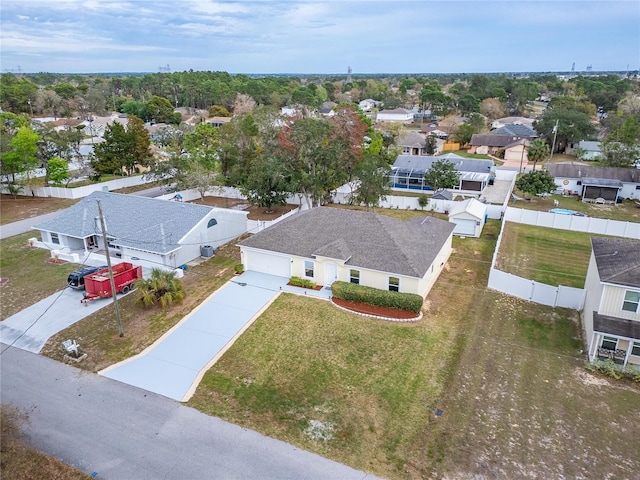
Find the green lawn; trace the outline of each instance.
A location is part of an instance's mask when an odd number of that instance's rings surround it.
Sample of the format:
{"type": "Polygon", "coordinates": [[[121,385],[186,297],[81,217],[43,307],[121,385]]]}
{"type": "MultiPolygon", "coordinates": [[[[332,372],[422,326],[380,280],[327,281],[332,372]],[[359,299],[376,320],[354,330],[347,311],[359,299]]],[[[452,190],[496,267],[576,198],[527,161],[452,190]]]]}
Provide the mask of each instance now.
{"type": "Polygon", "coordinates": [[[33,237],[35,233],[31,232],[20,235],[0,240],[0,276],[8,281],[0,287],[0,302],[2,306],[0,314],[0,319],[3,320],[42,299],[66,287],[68,274],[80,267],[73,263],[56,264],[50,263],[51,256],[49,250],[28,247],[28,238],[33,237]]]}
{"type": "Polygon", "coordinates": [[[591,251],[590,239],[593,234],[540,227],[510,222],[506,222],[497,262],[497,268],[502,271],[543,283],[556,286],[560,285],[583,288],[591,251]]]}

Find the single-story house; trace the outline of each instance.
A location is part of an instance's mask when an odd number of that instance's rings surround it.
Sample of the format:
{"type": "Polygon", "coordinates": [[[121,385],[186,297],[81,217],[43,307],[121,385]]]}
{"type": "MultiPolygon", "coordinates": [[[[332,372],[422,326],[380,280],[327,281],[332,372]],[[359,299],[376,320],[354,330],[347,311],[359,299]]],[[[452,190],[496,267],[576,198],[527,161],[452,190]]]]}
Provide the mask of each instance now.
{"type": "Polygon", "coordinates": [[[583,324],[589,359],[611,360],[624,366],[631,364],[640,368],[640,240],[602,237],[591,238],[592,250],[585,283],[586,294],[583,312],[583,324]]]}
{"type": "Polygon", "coordinates": [[[378,101],[368,98],[370,99],[365,99],[360,101],[359,104],[359,108],[364,112],[369,112],[373,109],[378,107],[383,103],[378,101]]]}
{"type": "Polygon", "coordinates": [[[494,130],[487,134],[473,134],[469,144],[470,148],[468,153],[485,154],[495,154],[504,149],[508,146],[523,139],[530,141],[538,137],[535,130],[528,126],[519,124],[509,124],[494,130]]]}
{"type": "Polygon", "coordinates": [[[518,160],[524,162],[528,162],[528,150],[530,145],[530,141],[526,139],[521,139],[504,146],[504,160],[518,160]]]}
{"type": "Polygon", "coordinates": [[[570,141],[564,153],[571,155],[575,155],[580,152],[579,160],[594,161],[602,158],[602,144],[598,141],[584,141],[584,140],[577,143],[570,141]]]}
{"type": "Polygon", "coordinates": [[[327,287],[338,280],[386,290],[417,294],[425,297],[435,282],[451,253],[453,224],[433,217],[427,217],[407,222],[374,213],[329,207],[317,207],[294,215],[240,242],[241,258],[245,269],[285,277],[297,276],[327,287]]]}
{"type": "Polygon", "coordinates": [[[330,101],[324,101],[321,106],[319,110],[320,114],[324,116],[331,117],[335,115],[335,111],[334,109],[337,105],[337,103],[330,101]]]}
{"type": "Polygon", "coordinates": [[[494,120],[491,124],[491,129],[498,129],[504,126],[512,124],[518,124],[527,126],[532,127],[535,120],[533,118],[513,116],[505,117],[494,120]]]}
{"type": "Polygon", "coordinates": [[[396,122],[411,123],[413,120],[413,112],[409,110],[402,108],[398,108],[391,110],[383,110],[379,111],[376,115],[376,121],[396,122]]]}
{"type": "Polygon", "coordinates": [[[207,119],[207,123],[217,128],[223,126],[223,125],[232,121],[232,117],[221,117],[217,116],[215,117],[211,117],[207,119]]]}
{"type": "Polygon", "coordinates": [[[583,202],[614,203],[618,197],[630,199],[640,199],[640,170],[633,168],[603,167],[586,165],[570,162],[568,163],[552,163],[547,166],[547,170],[554,178],[557,188],[556,194],[575,195],[582,197],[583,202]]]}
{"type": "Polygon", "coordinates": [[[247,212],[151,198],[133,195],[96,191],[50,220],[37,224],[32,228],[40,231],[42,242],[50,249],[79,253],[80,259],[105,248],[98,208],[99,200],[104,217],[110,253],[120,257],[124,261],[132,261],[132,257],[173,269],[178,267],[202,255],[203,247],[215,248],[247,232],[247,212]]]}
{"type": "Polygon", "coordinates": [[[473,237],[480,237],[484,225],[487,217],[487,205],[473,198],[470,198],[461,202],[455,202],[452,207],[449,213],[449,222],[454,223],[455,227],[453,231],[454,235],[473,237]]]}
{"type": "Polygon", "coordinates": [[[433,126],[427,125],[429,126],[423,126],[421,130],[421,133],[432,136],[434,136],[440,139],[447,139],[449,135],[445,130],[437,126],[433,126]]]}
{"type": "Polygon", "coordinates": [[[398,137],[395,143],[402,148],[402,153],[408,155],[426,155],[426,140],[425,136],[415,131],[411,131],[398,137]]]}
{"type": "Polygon", "coordinates": [[[393,188],[421,190],[425,191],[434,190],[425,183],[424,176],[435,162],[444,160],[453,163],[459,175],[459,184],[453,189],[476,194],[482,192],[488,184],[494,168],[494,164],[492,160],[474,159],[467,158],[452,153],[436,156],[399,155],[391,168],[390,179],[393,188]]]}

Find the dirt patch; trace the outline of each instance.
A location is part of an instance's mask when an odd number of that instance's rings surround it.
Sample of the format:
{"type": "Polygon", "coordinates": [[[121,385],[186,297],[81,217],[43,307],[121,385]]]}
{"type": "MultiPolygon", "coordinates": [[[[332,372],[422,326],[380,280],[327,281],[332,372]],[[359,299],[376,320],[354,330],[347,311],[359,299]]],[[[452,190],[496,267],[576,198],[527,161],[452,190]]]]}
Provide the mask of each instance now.
{"type": "Polygon", "coordinates": [[[248,219],[266,221],[273,220],[299,207],[298,205],[290,204],[275,206],[270,209],[254,206],[250,204],[244,199],[239,199],[211,196],[207,196],[202,200],[198,200],[192,203],[208,205],[214,207],[235,209],[249,212],[248,219]]]}
{"type": "Polygon", "coordinates": [[[0,224],[6,224],[67,208],[77,202],[77,200],[55,198],[37,197],[18,196],[15,198],[9,195],[0,195],[0,224]]]}

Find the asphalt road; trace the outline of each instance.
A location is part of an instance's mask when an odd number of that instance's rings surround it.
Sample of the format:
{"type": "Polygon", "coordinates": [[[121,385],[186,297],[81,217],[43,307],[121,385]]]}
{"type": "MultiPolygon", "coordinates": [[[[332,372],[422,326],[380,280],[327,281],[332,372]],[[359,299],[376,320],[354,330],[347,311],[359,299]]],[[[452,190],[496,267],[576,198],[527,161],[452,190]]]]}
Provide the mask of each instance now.
{"type": "Polygon", "coordinates": [[[15,348],[0,344],[2,351],[0,362],[0,400],[2,404],[16,406],[28,415],[22,428],[34,447],[100,479],[174,479],[178,480],[201,479],[293,479],[300,480],[323,479],[371,479],[375,477],[294,447],[285,443],[206,415],[170,399],[15,348]]]}
{"type": "Polygon", "coordinates": [[[60,210],[52,213],[45,214],[11,223],[0,226],[0,239],[2,239],[21,234],[29,231],[33,231],[33,237],[39,237],[39,231],[31,229],[31,227],[38,224],[55,217],[60,214],[60,210]]]}

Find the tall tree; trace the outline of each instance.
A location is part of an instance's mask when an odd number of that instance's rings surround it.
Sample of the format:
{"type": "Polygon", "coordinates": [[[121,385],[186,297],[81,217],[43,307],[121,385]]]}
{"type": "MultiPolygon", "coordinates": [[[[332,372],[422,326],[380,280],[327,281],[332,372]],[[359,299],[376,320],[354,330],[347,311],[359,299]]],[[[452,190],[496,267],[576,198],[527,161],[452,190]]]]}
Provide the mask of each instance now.
{"type": "Polygon", "coordinates": [[[616,125],[604,141],[602,146],[603,154],[603,162],[605,165],[619,167],[627,167],[636,166],[640,158],[640,123],[632,116],[628,116],[623,123],[616,125]]]}
{"type": "Polygon", "coordinates": [[[23,126],[18,128],[14,135],[8,142],[8,150],[2,152],[2,157],[0,163],[2,175],[7,179],[7,183],[15,184],[26,177],[27,182],[31,172],[38,167],[39,163],[36,153],[38,149],[37,144],[40,138],[38,134],[31,129],[30,126],[23,126]]]}
{"type": "Polygon", "coordinates": [[[241,192],[245,195],[250,203],[257,206],[265,208],[267,212],[271,212],[274,206],[285,204],[288,197],[294,192],[289,175],[285,168],[281,159],[268,153],[257,158],[253,161],[247,176],[240,187],[241,192]]]}
{"type": "Polygon", "coordinates": [[[390,165],[382,155],[378,155],[366,153],[364,157],[355,170],[354,175],[359,182],[357,189],[354,196],[354,203],[364,205],[367,209],[378,206],[380,202],[385,200],[391,189],[388,177],[391,169],[390,165]]]}
{"type": "Polygon", "coordinates": [[[95,158],[92,162],[92,166],[98,174],[119,173],[124,169],[129,175],[133,174],[137,166],[150,166],[152,155],[150,149],[150,140],[148,131],[145,129],[141,119],[131,115],[128,119],[128,123],[126,128],[121,124],[117,122],[108,125],[105,130],[104,141],[94,146],[95,158]]]}
{"type": "Polygon", "coordinates": [[[79,151],[80,143],[84,137],[82,131],[77,128],[67,128],[60,130],[55,129],[51,124],[40,124],[37,131],[40,136],[37,155],[39,160],[45,169],[45,173],[44,182],[47,187],[51,176],[49,165],[50,160],[54,158],[59,158],[69,162],[79,155],[79,151]]]}
{"type": "Polygon", "coordinates": [[[542,139],[539,138],[532,141],[529,146],[527,153],[528,160],[533,162],[533,168],[535,169],[537,163],[542,161],[550,156],[550,148],[548,144],[542,139]]]}
{"type": "Polygon", "coordinates": [[[437,160],[425,174],[424,177],[425,183],[430,186],[436,191],[440,189],[452,188],[460,184],[459,175],[454,164],[446,160],[437,160]]]}
{"type": "Polygon", "coordinates": [[[557,188],[553,177],[547,170],[534,170],[521,176],[520,176],[516,182],[516,187],[522,192],[531,196],[546,193],[554,192],[557,188]]]}

